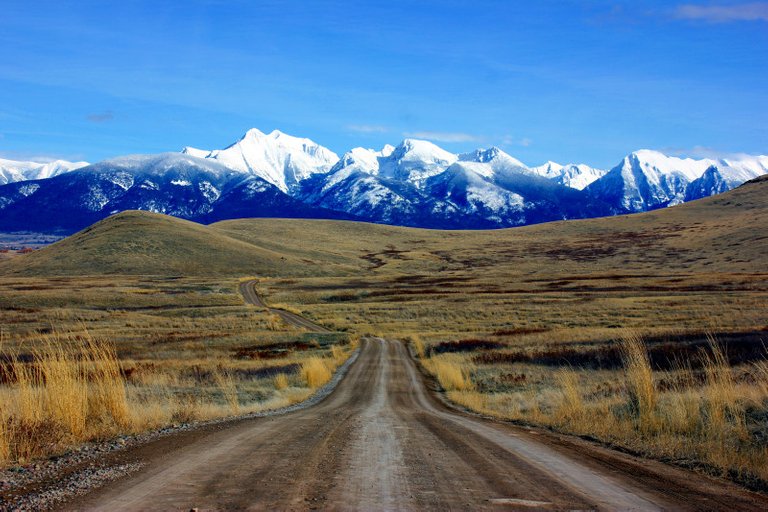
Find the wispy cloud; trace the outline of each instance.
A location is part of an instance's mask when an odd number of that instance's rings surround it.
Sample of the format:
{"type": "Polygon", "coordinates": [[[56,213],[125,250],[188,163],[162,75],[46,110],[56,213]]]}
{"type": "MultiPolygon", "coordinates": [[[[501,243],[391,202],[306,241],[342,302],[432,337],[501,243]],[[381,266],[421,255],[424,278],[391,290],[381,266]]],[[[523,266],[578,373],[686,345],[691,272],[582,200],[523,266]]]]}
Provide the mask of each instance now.
{"type": "Polygon", "coordinates": [[[27,152],[9,151],[0,151],[0,158],[18,161],[42,163],[48,163],[57,160],[80,161],[85,159],[80,155],[53,155],[27,152]]]}
{"type": "Polygon", "coordinates": [[[485,138],[481,136],[467,133],[457,132],[445,132],[423,131],[417,132],[407,132],[403,134],[405,137],[409,137],[434,141],[454,143],[459,142],[481,142],[485,140],[485,138]]]}
{"type": "Polygon", "coordinates": [[[715,160],[724,159],[729,159],[736,160],[754,156],[747,153],[735,152],[724,152],[710,147],[700,146],[695,146],[691,148],[664,148],[659,151],[669,156],[673,156],[682,158],[705,159],[711,159],[715,160]]]}
{"type": "Polygon", "coordinates": [[[727,5],[703,5],[687,4],[678,6],[673,13],[676,18],[714,23],[722,23],[742,21],[759,21],[768,22],[768,2],[753,2],[727,5]]]}
{"type": "Polygon", "coordinates": [[[362,125],[347,125],[347,130],[358,133],[385,133],[391,131],[387,127],[379,125],[362,125]]]}
{"type": "Polygon", "coordinates": [[[86,118],[89,121],[95,123],[102,123],[110,121],[114,119],[114,113],[111,111],[103,111],[105,112],[89,114],[86,118]]]}
{"type": "Polygon", "coordinates": [[[506,146],[517,146],[528,147],[532,145],[533,141],[529,137],[518,138],[511,136],[505,136],[502,140],[502,144],[506,146]]]}

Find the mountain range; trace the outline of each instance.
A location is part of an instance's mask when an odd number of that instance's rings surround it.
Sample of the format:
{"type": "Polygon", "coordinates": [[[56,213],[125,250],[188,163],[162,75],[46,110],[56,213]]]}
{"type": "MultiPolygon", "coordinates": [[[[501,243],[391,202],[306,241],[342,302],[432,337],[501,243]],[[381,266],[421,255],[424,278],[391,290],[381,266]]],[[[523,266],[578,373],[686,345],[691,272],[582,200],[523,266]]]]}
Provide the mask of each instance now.
{"type": "Polygon", "coordinates": [[[267,217],[346,219],[418,227],[468,229],[499,228],[557,220],[585,218],[653,210],[727,191],[750,179],[768,173],[768,156],[747,156],[731,159],[681,159],[650,150],[634,151],[609,171],[580,164],[561,165],[554,162],[531,168],[496,147],[460,154],[451,153],[425,140],[406,139],[396,146],[387,145],[379,151],[357,147],[340,156],[308,139],[294,137],[276,130],[268,134],[252,128],[239,141],[219,151],[185,147],[181,152],[125,156],[96,163],[56,161],[49,164],[0,160],[0,231],[74,232],[116,212],[140,209],[207,223],[230,218],[267,217]]]}
{"type": "Polygon", "coordinates": [[[70,162],[62,160],[56,160],[44,163],[25,161],[17,161],[4,159],[0,158],[0,185],[21,181],[43,179],[52,177],[73,170],[87,166],[89,162],[70,162]]]}

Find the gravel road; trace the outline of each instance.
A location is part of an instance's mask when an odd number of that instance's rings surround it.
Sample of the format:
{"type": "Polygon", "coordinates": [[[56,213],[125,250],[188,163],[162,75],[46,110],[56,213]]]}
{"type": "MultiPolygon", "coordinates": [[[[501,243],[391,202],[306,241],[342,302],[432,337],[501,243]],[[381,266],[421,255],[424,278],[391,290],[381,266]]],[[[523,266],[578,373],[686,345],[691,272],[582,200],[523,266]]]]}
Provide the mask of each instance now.
{"type": "Polygon", "coordinates": [[[94,510],[307,510],[312,509],[359,510],[767,510],[768,499],[742,490],[734,485],[654,462],[635,458],[565,437],[482,419],[450,409],[434,396],[401,343],[379,339],[364,339],[358,358],[334,392],[315,406],[282,415],[245,420],[205,432],[185,433],[123,455],[123,462],[142,462],[142,469],[66,505],[67,509],[94,510]]]}
{"type": "Polygon", "coordinates": [[[301,316],[286,310],[276,308],[272,308],[267,305],[258,294],[255,287],[257,281],[251,280],[240,284],[240,291],[247,303],[266,309],[271,313],[278,315],[283,321],[290,325],[308,330],[312,332],[328,333],[332,331],[301,316]]]}

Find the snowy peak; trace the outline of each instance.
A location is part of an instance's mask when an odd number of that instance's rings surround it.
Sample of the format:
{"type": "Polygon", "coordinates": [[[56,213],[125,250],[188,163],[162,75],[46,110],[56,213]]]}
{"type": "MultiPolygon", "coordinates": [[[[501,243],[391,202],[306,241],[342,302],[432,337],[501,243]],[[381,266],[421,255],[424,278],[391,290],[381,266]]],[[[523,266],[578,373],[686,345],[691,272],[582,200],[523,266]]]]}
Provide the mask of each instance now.
{"type": "Polygon", "coordinates": [[[641,169],[644,174],[652,179],[665,175],[678,175],[682,176],[689,181],[691,181],[701,176],[707,168],[717,163],[709,159],[697,160],[690,158],[685,158],[671,157],[657,151],[644,149],[632,153],[626,157],[623,162],[623,168],[624,172],[629,172],[633,169],[641,169]]]}
{"type": "Polygon", "coordinates": [[[199,158],[207,158],[212,152],[208,150],[203,150],[192,147],[187,146],[182,149],[181,154],[185,154],[199,158]]]}
{"type": "Polygon", "coordinates": [[[717,167],[723,175],[728,175],[731,179],[747,181],[760,175],[768,173],[768,156],[764,155],[754,156],[748,155],[744,155],[736,158],[727,158],[718,160],[717,167]]]}
{"type": "Polygon", "coordinates": [[[494,175],[492,167],[486,163],[482,162],[464,161],[458,161],[450,166],[442,173],[436,176],[432,179],[455,179],[459,177],[464,180],[477,183],[481,181],[481,178],[485,180],[492,179],[494,175]]]}
{"type": "Polygon", "coordinates": [[[660,152],[651,150],[640,150],[629,154],[621,162],[602,178],[596,181],[587,188],[591,193],[608,201],[615,207],[623,211],[636,212],[668,206],[672,206],[688,200],[704,197],[729,190],[749,179],[756,177],[768,171],[768,157],[757,156],[723,160],[683,158],[668,156],[660,152]]]}
{"type": "Polygon", "coordinates": [[[478,149],[472,152],[466,153],[459,155],[459,160],[463,161],[485,163],[489,163],[493,165],[494,169],[505,167],[512,167],[528,169],[523,163],[497,147],[492,147],[488,149],[478,149]]]}
{"type": "Polygon", "coordinates": [[[163,176],[169,173],[186,173],[191,174],[208,173],[213,176],[222,177],[229,177],[240,173],[215,161],[198,157],[194,155],[169,152],[168,153],[137,155],[128,155],[107,160],[86,167],[82,171],[96,171],[101,172],[106,169],[140,173],[150,175],[163,176]]]}
{"type": "Polygon", "coordinates": [[[582,190],[595,181],[605,175],[609,171],[593,168],[584,164],[570,164],[562,165],[551,160],[540,166],[530,168],[533,173],[548,179],[556,183],[575,189],[582,190]]]}
{"type": "Polygon", "coordinates": [[[71,162],[63,160],[56,160],[44,163],[40,162],[18,161],[4,159],[0,159],[0,185],[22,181],[44,179],[56,176],[89,165],[88,162],[81,161],[77,162],[71,162]]]}
{"type": "Polygon", "coordinates": [[[396,147],[392,149],[391,153],[380,161],[379,174],[384,178],[407,182],[418,187],[423,185],[424,180],[441,172],[458,160],[458,156],[445,150],[430,142],[416,139],[405,139],[396,147]]]}
{"type": "Polygon", "coordinates": [[[207,151],[187,147],[181,152],[202,158],[213,159],[226,166],[241,172],[257,176],[286,192],[296,189],[300,182],[314,175],[327,173],[339,159],[335,153],[309,139],[294,137],[276,130],[266,134],[254,128],[247,131],[242,138],[235,143],[222,150],[207,151]]]}
{"type": "Polygon", "coordinates": [[[408,138],[403,140],[396,148],[395,146],[389,156],[403,163],[408,162],[445,164],[449,164],[457,160],[457,156],[428,141],[408,138]]]}

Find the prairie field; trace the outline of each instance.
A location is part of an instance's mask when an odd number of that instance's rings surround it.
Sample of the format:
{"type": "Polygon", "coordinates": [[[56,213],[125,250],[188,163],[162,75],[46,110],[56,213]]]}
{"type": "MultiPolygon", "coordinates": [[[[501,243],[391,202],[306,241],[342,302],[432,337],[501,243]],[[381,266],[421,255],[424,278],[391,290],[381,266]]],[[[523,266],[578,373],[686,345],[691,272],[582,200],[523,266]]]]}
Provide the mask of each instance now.
{"type": "Polygon", "coordinates": [[[324,384],[350,353],[353,339],[346,334],[316,334],[290,328],[274,315],[244,303],[238,290],[238,280],[213,281],[177,278],[75,277],[3,279],[0,285],[0,383],[0,460],[4,463],[26,462],[38,456],[59,453],[80,443],[187,422],[229,416],[282,407],[305,399],[324,384]]]}
{"type": "MultiPolygon", "coordinates": [[[[582,436],[627,451],[733,479],[753,489],[768,490],[768,267],[763,256],[768,253],[768,181],[764,180],[715,197],[644,214],[489,231],[432,231],[347,222],[262,219],[235,220],[204,226],[144,212],[121,213],[42,250],[13,258],[0,266],[0,321],[3,333],[3,393],[22,405],[28,395],[47,390],[46,377],[27,387],[24,368],[45,368],[60,346],[78,366],[82,386],[96,386],[100,359],[71,347],[92,347],[116,360],[129,414],[88,423],[106,426],[50,445],[55,447],[120,431],[248,411],[299,400],[326,380],[360,336],[372,335],[404,340],[447,399],[478,413],[582,436]],[[270,306],[290,309],[336,332],[326,335],[293,330],[269,313],[245,304],[236,287],[247,276],[257,279],[257,290],[270,306]]],[[[21,405],[2,424],[5,431],[22,423],[21,405]]],[[[5,447],[5,460],[20,460],[45,448],[22,453],[5,447]]]]}
{"type": "Polygon", "coordinates": [[[479,413],[583,436],[624,450],[730,478],[755,489],[768,490],[768,265],[765,261],[768,219],[762,193],[764,182],[712,199],[638,216],[563,223],[484,233],[445,233],[436,239],[424,231],[406,241],[389,242],[385,250],[363,254],[370,271],[353,276],[306,278],[265,278],[260,283],[267,300],[295,305],[325,325],[352,332],[398,338],[407,341],[425,369],[454,403],[479,413]]]}

